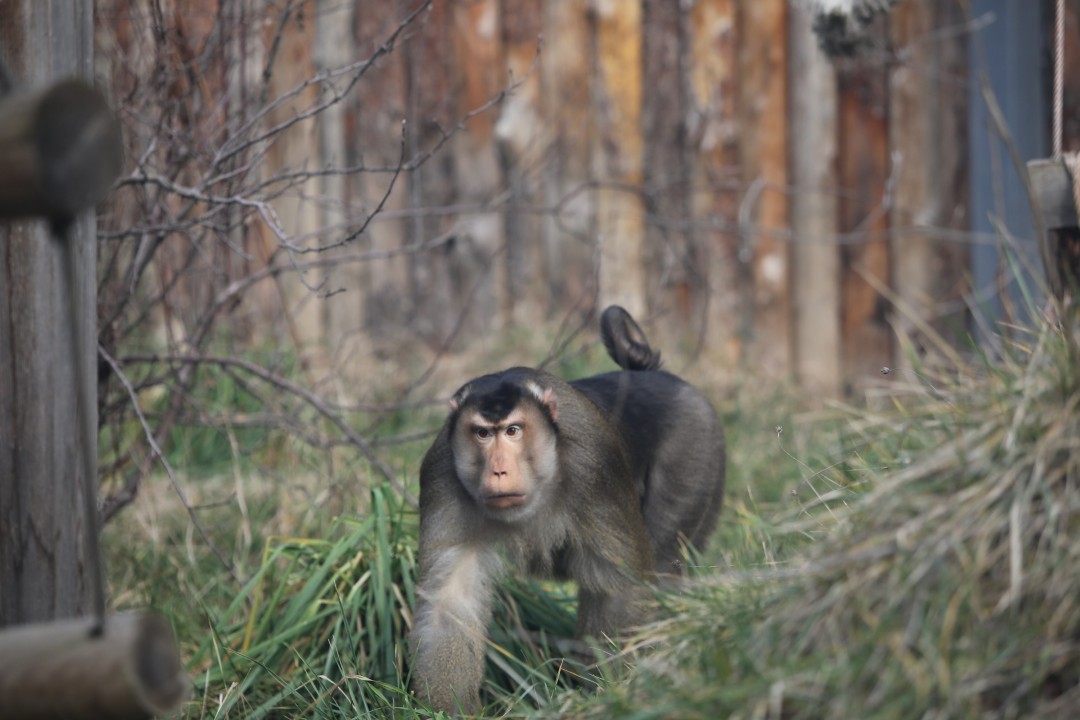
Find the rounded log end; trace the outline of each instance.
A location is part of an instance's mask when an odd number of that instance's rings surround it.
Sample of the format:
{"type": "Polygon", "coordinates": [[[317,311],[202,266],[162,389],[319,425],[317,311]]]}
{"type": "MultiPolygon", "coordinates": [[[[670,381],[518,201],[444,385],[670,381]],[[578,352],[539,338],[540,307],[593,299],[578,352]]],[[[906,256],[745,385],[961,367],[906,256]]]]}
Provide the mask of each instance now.
{"type": "Polygon", "coordinates": [[[1062,159],[1039,159],[1028,161],[1027,166],[1033,190],[1039,202],[1045,226],[1051,230],[1069,227],[1074,227],[1078,225],[1077,209],[1073,191],[1073,180],[1062,159]]]}
{"type": "Polygon", "coordinates": [[[120,173],[123,155],[121,129],[102,95],[94,88],[81,80],[66,80],[51,86],[42,97],[33,127],[34,140],[40,165],[42,187],[51,218],[71,217],[103,200],[120,173]]]}
{"type": "Polygon", "coordinates": [[[189,686],[181,666],[179,650],[171,625],[162,616],[152,613],[142,613],[137,616],[138,628],[135,640],[133,659],[138,691],[145,707],[154,715],[164,715],[174,712],[187,695],[189,686]]]}

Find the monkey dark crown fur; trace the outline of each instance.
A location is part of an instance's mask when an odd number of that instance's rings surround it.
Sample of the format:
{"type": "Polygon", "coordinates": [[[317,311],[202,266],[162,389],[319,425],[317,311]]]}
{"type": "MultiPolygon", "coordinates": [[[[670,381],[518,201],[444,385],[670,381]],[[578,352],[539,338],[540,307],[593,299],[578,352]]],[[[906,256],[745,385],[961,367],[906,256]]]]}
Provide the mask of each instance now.
{"type": "Polygon", "coordinates": [[[710,404],[696,388],[660,368],[660,354],[651,348],[641,328],[623,308],[611,306],[601,315],[601,339],[621,370],[569,382],[548,373],[522,366],[483,376],[466,383],[450,400],[451,412],[420,467],[420,589],[412,639],[414,691],[438,710],[476,712],[480,707],[486,628],[490,618],[494,581],[508,568],[522,568],[532,575],[577,581],[579,638],[613,636],[642,620],[645,581],[677,581],[684,544],[700,550],[715,526],[721,508],[725,473],[725,450],[722,429],[710,404]]]}

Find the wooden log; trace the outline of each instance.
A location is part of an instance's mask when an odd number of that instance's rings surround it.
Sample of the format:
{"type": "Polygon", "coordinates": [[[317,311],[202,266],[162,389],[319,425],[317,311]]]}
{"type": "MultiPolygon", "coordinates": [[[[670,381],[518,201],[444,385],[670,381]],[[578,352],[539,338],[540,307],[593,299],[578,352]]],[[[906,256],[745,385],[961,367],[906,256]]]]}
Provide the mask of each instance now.
{"type": "Polygon", "coordinates": [[[58,222],[69,219],[103,199],[120,172],[122,153],[120,128],[102,96],[90,86],[80,80],[66,80],[42,89],[19,92],[0,98],[0,220],[43,215],[58,222]]]}
{"type": "Polygon", "coordinates": [[[1045,243],[1044,253],[1045,273],[1052,294],[1061,300],[1067,291],[1075,293],[1080,282],[1080,221],[1078,217],[1078,197],[1074,168],[1080,167],[1077,155],[1068,155],[1064,158],[1039,159],[1028,161],[1027,166],[1033,192],[1038,201],[1046,235],[1040,242],[1045,243]]]}
{"type": "Polygon", "coordinates": [[[86,618],[11,627],[0,632],[0,717],[33,720],[49,718],[119,720],[149,717],[174,712],[187,694],[187,682],[181,671],[177,646],[171,627],[161,616],[149,613],[125,613],[108,616],[101,636],[91,636],[92,619],[86,618]]]}

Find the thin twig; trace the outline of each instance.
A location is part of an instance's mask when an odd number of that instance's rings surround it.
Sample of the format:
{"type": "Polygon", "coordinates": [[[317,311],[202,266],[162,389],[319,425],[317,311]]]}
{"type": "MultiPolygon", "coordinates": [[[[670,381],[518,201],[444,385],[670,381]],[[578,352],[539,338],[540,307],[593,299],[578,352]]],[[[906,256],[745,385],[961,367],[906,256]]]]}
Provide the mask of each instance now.
{"type": "Polygon", "coordinates": [[[169,462],[155,438],[154,434],[141,409],[137,395],[129,380],[124,373],[120,364],[99,344],[98,353],[106,362],[124,387],[130,399],[132,408],[141,426],[153,456],[157,458],[169,479],[175,492],[182,503],[190,519],[200,536],[236,582],[241,582],[234,565],[215,544],[199,521],[194,509],[169,462]]]}

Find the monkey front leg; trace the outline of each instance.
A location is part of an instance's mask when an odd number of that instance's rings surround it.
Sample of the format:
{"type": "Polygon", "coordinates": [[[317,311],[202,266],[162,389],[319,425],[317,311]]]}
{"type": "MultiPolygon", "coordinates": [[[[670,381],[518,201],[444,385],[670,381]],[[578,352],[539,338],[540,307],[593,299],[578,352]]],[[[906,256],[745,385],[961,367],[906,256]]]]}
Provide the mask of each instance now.
{"type": "Polygon", "coordinates": [[[480,709],[479,689],[483,681],[486,629],[491,616],[492,583],[501,565],[498,556],[489,550],[461,547],[441,550],[426,566],[418,590],[418,607],[411,640],[415,660],[412,685],[415,693],[436,709],[449,712],[462,711],[473,715],[480,709]]]}
{"type": "Polygon", "coordinates": [[[590,637],[600,641],[619,638],[621,633],[644,621],[645,605],[645,595],[642,587],[628,584],[612,592],[591,590],[583,586],[579,586],[578,597],[578,612],[575,636],[581,639],[590,637]]]}

